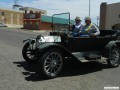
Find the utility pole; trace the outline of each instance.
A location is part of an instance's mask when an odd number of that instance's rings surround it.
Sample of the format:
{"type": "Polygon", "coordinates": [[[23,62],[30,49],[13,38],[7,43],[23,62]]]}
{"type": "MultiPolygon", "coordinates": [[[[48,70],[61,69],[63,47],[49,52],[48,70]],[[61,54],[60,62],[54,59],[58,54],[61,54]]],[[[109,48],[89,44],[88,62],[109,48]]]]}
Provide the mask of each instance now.
{"type": "Polygon", "coordinates": [[[99,28],[99,16],[97,16],[97,25],[99,28]]]}
{"type": "Polygon", "coordinates": [[[91,6],[91,0],[89,0],[89,16],[90,18],[90,14],[91,6]]]}

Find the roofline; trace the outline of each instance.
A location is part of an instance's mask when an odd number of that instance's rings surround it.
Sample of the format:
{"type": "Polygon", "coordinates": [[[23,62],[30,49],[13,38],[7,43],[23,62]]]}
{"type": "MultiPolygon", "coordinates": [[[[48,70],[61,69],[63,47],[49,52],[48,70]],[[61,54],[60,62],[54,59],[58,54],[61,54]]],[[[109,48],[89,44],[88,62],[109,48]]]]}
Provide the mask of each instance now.
{"type": "Polygon", "coordinates": [[[6,8],[2,8],[0,7],[1,10],[5,10],[15,12],[23,13],[24,11],[17,10],[6,8]]]}
{"type": "Polygon", "coordinates": [[[101,3],[106,3],[106,5],[109,5],[120,4],[120,2],[113,3],[107,4],[107,2],[103,2],[101,3]]]}
{"type": "Polygon", "coordinates": [[[109,4],[108,5],[120,4],[120,2],[118,2],[109,4]]]}
{"type": "Polygon", "coordinates": [[[47,11],[45,10],[35,8],[29,7],[23,7],[18,10],[28,11],[32,11],[30,10],[35,11],[39,11],[43,14],[47,14],[47,11]]]}

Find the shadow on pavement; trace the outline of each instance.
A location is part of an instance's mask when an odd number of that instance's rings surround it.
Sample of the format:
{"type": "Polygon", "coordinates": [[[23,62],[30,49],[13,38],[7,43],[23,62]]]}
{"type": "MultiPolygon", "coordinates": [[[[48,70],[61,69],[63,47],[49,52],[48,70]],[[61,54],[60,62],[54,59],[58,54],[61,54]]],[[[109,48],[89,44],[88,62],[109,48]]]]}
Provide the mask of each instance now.
{"type": "MultiPolygon", "coordinates": [[[[107,64],[103,64],[98,62],[89,62],[81,63],[78,61],[72,61],[74,60],[65,62],[61,73],[58,77],[66,77],[75,76],[87,74],[103,70],[104,69],[110,68],[107,64]]],[[[24,78],[28,81],[39,81],[46,80],[48,79],[44,78],[40,72],[39,63],[31,64],[30,64],[25,61],[20,61],[18,62],[12,62],[15,64],[19,67],[21,67],[25,69],[25,70],[26,71],[21,73],[27,77],[24,78]]]]}

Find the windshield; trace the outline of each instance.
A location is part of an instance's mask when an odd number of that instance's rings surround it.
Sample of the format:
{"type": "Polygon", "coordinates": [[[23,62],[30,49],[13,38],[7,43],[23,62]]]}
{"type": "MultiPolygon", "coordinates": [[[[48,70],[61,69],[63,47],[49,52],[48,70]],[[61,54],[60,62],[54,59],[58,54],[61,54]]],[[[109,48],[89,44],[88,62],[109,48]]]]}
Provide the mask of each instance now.
{"type": "Polygon", "coordinates": [[[52,31],[55,32],[61,32],[68,31],[69,30],[70,22],[70,13],[63,13],[59,14],[54,14],[52,17],[52,31]]]}

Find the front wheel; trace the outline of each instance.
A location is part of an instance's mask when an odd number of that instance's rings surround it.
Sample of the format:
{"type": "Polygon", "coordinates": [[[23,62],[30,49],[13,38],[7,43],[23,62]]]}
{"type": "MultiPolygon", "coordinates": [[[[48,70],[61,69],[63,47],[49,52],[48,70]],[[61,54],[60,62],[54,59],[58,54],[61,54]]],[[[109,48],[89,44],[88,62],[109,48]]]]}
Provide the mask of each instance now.
{"type": "Polygon", "coordinates": [[[36,51],[32,49],[29,43],[29,42],[25,44],[22,50],[22,55],[25,60],[26,61],[30,63],[34,63],[37,62],[36,51]]]}
{"type": "Polygon", "coordinates": [[[120,63],[120,49],[117,47],[113,47],[109,53],[109,59],[107,61],[109,66],[114,67],[118,67],[120,63]]]}
{"type": "Polygon", "coordinates": [[[58,49],[51,49],[45,53],[44,54],[41,58],[41,63],[40,61],[41,66],[40,64],[41,67],[40,67],[44,76],[48,78],[55,78],[60,72],[62,68],[63,64],[63,56],[60,50],[58,49]]]}

